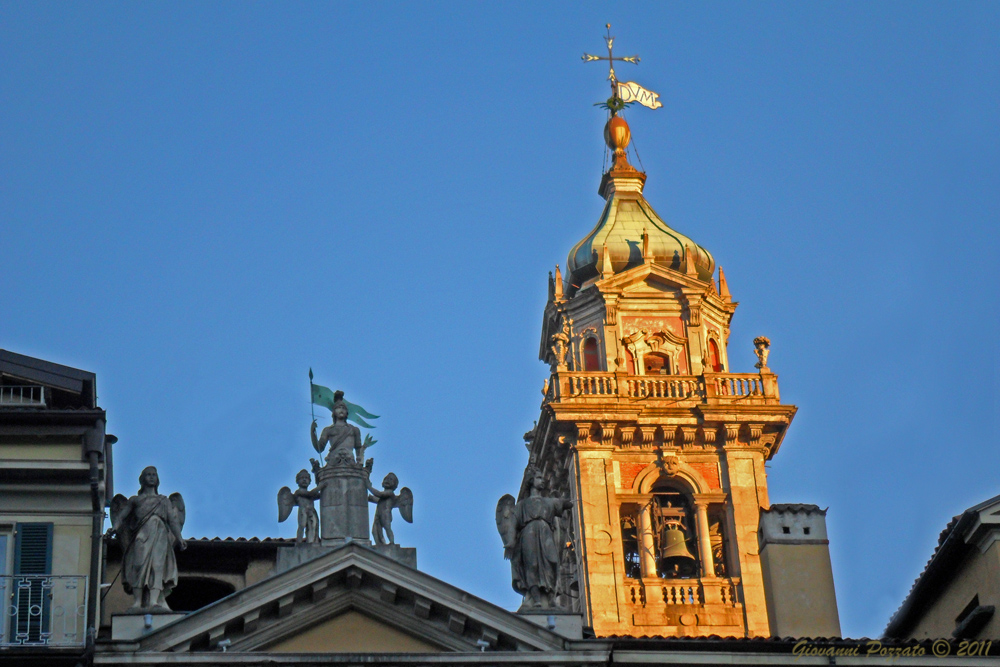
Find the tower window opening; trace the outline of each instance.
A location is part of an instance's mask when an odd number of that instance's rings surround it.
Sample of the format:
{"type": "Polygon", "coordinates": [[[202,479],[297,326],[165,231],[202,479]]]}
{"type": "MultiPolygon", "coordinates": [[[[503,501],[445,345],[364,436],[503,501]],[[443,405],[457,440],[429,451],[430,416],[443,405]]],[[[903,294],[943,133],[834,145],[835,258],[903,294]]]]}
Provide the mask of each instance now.
{"type": "Polygon", "coordinates": [[[718,345],[714,339],[709,339],[708,343],[709,355],[709,366],[713,372],[722,372],[723,368],[722,367],[720,351],[718,345]]]}
{"type": "Polygon", "coordinates": [[[656,563],[658,576],[668,579],[678,579],[697,578],[699,573],[698,549],[694,531],[695,524],[690,502],[685,494],[672,488],[654,489],[654,496],[650,506],[656,549],[656,563]]]}
{"type": "Polygon", "coordinates": [[[709,536],[714,567],[714,574],[718,577],[728,577],[730,572],[729,561],[729,544],[725,509],[718,506],[711,506],[708,511],[709,527],[709,536]]]}
{"type": "Polygon", "coordinates": [[[640,579],[642,575],[637,516],[635,510],[628,512],[623,509],[621,520],[621,532],[623,548],[623,558],[626,578],[640,579]]]}
{"type": "Polygon", "coordinates": [[[647,375],[657,375],[655,374],[667,375],[671,374],[671,370],[670,359],[665,355],[658,353],[650,353],[645,356],[643,360],[644,361],[645,371],[647,375]]]}
{"type": "Polygon", "coordinates": [[[585,371],[593,372],[600,371],[601,369],[597,339],[589,336],[585,341],[583,346],[584,368],[585,371]]]}
{"type": "Polygon", "coordinates": [[[805,535],[809,535],[810,533],[810,527],[805,527],[804,526],[803,531],[805,535]]]}
{"type": "Polygon", "coordinates": [[[782,529],[783,534],[790,534],[791,531],[789,526],[783,526],[782,529]]]}

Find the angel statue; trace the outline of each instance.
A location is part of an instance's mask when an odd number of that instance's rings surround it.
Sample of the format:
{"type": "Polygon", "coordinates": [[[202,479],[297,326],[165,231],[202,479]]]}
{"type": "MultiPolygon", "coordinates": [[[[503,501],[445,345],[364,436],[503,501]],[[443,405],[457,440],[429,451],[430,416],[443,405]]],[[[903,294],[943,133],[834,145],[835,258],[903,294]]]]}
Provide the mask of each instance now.
{"type": "Polygon", "coordinates": [[[174,547],[184,550],[187,545],[181,534],[186,514],[184,502],[180,493],[173,493],[168,497],[158,494],[159,479],[156,467],[151,466],[144,468],[139,478],[140,488],[138,494],[127,499],[121,494],[116,495],[111,502],[112,527],[107,531],[107,536],[118,535],[123,554],[122,576],[124,590],[135,597],[132,609],[171,611],[165,600],[177,583],[178,573],[174,547]]]}
{"type": "Polygon", "coordinates": [[[311,476],[307,470],[303,469],[296,475],[297,489],[293,492],[286,486],[279,490],[277,499],[279,510],[279,522],[284,522],[290,514],[293,507],[298,506],[298,526],[296,536],[296,544],[306,543],[313,544],[318,542],[318,516],[313,503],[321,496],[321,491],[317,488],[311,490],[307,489],[311,481],[311,476]]]}
{"type": "Polygon", "coordinates": [[[383,479],[383,491],[378,491],[368,481],[369,501],[377,503],[375,513],[375,517],[372,527],[372,534],[375,541],[378,545],[394,544],[394,537],[391,527],[393,509],[398,508],[403,519],[409,523],[413,522],[412,516],[413,498],[412,492],[407,487],[403,487],[397,496],[394,492],[399,483],[397,476],[391,472],[383,479]]]}
{"type": "Polygon", "coordinates": [[[541,471],[530,465],[528,472],[529,487],[528,496],[516,504],[513,495],[507,494],[501,498],[496,508],[496,523],[504,545],[504,558],[511,560],[512,586],[515,591],[529,598],[524,606],[536,608],[552,608],[557,589],[560,559],[560,549],[556,542],[556,517],[572,507],[572,501],[568,499],[542,497],[545,481],[541,471]]]}

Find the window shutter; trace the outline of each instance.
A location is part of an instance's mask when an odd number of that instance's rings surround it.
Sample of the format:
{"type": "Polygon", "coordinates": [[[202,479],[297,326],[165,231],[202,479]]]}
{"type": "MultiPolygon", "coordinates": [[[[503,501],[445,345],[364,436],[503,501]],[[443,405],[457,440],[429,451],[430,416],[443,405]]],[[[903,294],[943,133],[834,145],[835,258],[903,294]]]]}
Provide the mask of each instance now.
{"type": "Polygon", "coordinates": [[[16,600],[11,606],[10,630],[12,639],[17,643],[24,645],[44,645],[48,642],[51,598],[41,579],[17,580],[16,575],[46,575],[51,574],[53,523],[17,523],[15,530],[15,554],[14,565],[16,600]]]}
{"type": "Polygon", "coordinates": [[[15,544],[15,555],[14,574],[51,574],[52,543],[53,523],[18,523],[16,527],[15,544]]]}

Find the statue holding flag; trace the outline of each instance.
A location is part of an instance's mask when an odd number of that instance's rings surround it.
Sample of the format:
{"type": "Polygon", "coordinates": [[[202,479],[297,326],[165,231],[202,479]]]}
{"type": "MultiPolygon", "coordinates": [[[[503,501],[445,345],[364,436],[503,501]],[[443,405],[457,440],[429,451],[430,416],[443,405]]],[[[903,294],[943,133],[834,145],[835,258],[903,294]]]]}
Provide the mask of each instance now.
{"type": "Polygon", "coordinates": [[[362,441],[360,428],[374,428],[365,419],[375,420],[377,416],[345,400],[343,390],[332,391],[327,387],[313,383],[313,374],[310,368],[311,403],[331,409],[332,422],[317,435],[318,426],[314,414],[310,431],[312,446],[320,455],[330,446],[323,466],[315,459],[311,459],[320,499],[321,543],[327,546],[349,540],[368,540],[368,484],[373,461],[364,462],[365,451],[377,442],[368,435],[362,441]]]}
{"type": "Polygon", "coordinates": [[[311,437],[312,443],[317,452],[321,454],[329,443],[330,449],[326,461],[328,465],[335,465],[340,462],[351,460],[352,448],[356,464],[363,464],[363,451],[359,428],[347,422],[349,411],[343,400],[343,392],[338,390],[334,395],[334,401],[331,408],[332,418],[332,423],[323,430],[317,438],[317,421],[313,421],[311,427],[311,437]]]}

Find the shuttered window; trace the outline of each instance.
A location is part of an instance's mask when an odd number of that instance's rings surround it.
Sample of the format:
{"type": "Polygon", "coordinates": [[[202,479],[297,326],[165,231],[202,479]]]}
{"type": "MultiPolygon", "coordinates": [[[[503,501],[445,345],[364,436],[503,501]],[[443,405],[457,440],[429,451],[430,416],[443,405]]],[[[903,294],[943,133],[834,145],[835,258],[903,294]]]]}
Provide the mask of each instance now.
{"type": "Polygon", "coordinates": [[[52,541],[53,523],[20,523],[16,525],[15,542],[15,574],[51,574],[52,541]]]}
{"type": "Polygon", "coordinates": [[[48,631],[51,602],[48,589],[44,586],[41,578],[28,577],[19,580],[16,575],[40,575],[51,574],[53,523],[17,523],[15,531],[14,576],[16,599],[16,611],[11,619],[11,636],[22,643],[44,643],[48,631]]]}

